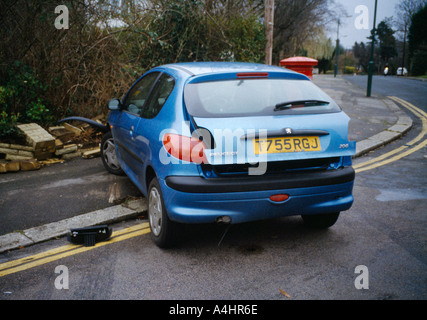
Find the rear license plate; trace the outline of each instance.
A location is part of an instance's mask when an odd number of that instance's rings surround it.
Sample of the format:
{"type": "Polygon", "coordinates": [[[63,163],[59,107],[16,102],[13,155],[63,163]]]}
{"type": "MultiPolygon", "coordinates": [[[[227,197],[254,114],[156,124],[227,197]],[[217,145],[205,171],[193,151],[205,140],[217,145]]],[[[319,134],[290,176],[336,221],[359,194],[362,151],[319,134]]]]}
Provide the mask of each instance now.
{"type": "Polygon", "coordinates": [[[319,140],[318,136],[309,136],[305,137],[284,137],[261,139],[254,139],[253,141],[255,154],[285,153],[286,152],[304,152],[321,151],[319,140]]]}

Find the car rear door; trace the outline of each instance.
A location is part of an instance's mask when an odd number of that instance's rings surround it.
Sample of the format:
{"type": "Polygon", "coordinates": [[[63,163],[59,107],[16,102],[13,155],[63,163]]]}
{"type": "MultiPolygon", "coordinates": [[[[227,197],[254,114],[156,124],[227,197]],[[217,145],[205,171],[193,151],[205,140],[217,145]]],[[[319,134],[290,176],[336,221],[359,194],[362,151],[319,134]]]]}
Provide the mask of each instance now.
{"type": "Polygon", "coordinates": [[[138,148],[138,136],[137,132],[140,125],[142,112],[146,104],[154,86],[161,74],[160,72],[151,72],[143,77],[134,84],[122,101],[123,108],[113,130],[115,142],[121,159],[124,163],[124,168],[128,175],[133,173],[136,177],[140,168],[143,164],[143,155],[138,148]],[[128,172],[130,168],[132,172],[128,172]]]}
{"type": "Polygon", "coordinates": [[[165,123],[159,114],[174,88],[175,82],[174,78],[167,73],[163,72],[157,79],[143,108],[140,113],[140,119],[133,133],[133,141],[132,145],[134,149],[132,150],[140,163],[134,170],[138,177],[139,181],[145,181],[145,166],[153,161],[153,157],[158,157],[158,151],[155,147],[161,144],[161,140],[159,140],[159,134],[164,128],[165,123]]]}

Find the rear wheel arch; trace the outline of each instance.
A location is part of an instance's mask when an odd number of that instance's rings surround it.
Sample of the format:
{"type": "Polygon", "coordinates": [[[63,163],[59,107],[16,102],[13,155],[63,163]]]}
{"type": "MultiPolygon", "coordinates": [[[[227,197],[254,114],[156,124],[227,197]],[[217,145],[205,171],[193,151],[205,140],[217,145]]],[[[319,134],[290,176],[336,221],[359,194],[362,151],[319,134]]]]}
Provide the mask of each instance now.
{"type": "Polygon", "coordinates": [[[148,189],[150,184],[154,177],[155,179],[157,176],[152,166],[148,165],[150,166],[147,166],[145,176],[145,186],[147,190],[147,194],[148,193],[148,189]]]}

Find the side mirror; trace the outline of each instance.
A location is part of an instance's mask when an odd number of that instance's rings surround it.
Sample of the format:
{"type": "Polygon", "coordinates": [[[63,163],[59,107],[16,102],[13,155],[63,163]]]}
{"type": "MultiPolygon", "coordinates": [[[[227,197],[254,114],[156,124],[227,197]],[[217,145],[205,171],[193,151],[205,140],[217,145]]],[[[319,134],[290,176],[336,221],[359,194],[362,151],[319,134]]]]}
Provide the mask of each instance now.
{"type": "Polygon", "coordinates": [[[108,102],[108,108],[113,111],[118,110],[122,109],[121,108],[121,104],[119,100],[120,99],[113,99],[108,102]]]}

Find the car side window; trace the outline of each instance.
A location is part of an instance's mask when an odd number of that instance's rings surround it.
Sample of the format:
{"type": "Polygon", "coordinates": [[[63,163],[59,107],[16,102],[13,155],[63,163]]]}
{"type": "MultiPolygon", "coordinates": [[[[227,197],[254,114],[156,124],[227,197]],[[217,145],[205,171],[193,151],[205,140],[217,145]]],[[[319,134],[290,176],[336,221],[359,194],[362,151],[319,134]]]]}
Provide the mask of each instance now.
{"type": "Polygon", "coordinates": [[[143,109],[143,107],[148,97],[155,82],[159,75],[159,72],[154,72],[149,74],[144,77],[137,83],[133,87],[126,97],[123,105],[125,110],[131,112],[131,113],[140,115],[143,109]]]}
{"type": "Polygon", "coordinates": [[[152,91],[147,104],[141,112],[141,116],[145,118],[154,118],[160,111],[163,106],[167,100],[174,87],[175,83],[174,78],[167,74],[163,73],[160,78],[158,82],[152,91]]]}

